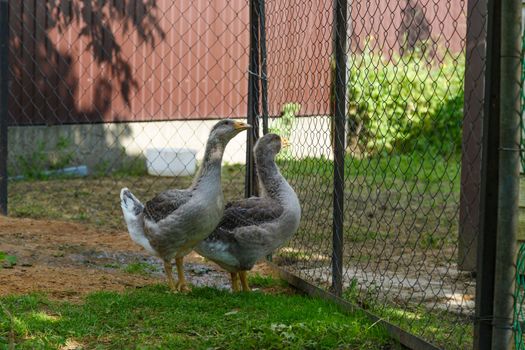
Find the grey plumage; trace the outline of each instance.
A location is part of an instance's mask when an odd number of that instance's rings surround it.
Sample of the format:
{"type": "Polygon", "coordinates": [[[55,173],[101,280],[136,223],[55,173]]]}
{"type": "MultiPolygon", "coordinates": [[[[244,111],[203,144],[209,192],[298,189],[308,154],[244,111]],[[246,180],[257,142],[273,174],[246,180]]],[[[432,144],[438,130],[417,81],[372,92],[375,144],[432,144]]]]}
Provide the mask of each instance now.
{"type": "Polygon", "coordinates": [[[288,241],[297,230],[299,224],[301,212],[299,201],[294,191],[281,174],[275,162],[275,156],[281,148],[281,140],[279,136],[274,134],[267,134],[258,141],[254,148],[257,173],[261,189],[261,197],[253,197],[228,203],[220,223],[210,236],[195,247],[196,252],[213,261],[231,273],[233,279],[235,273],[250,270],[258,259],[267,255],[288,241]]]}
{"type": "Polygon", "coordinates": [[[152,199],[147,202],[144,209],[145,217],[151,221],[158,222],[164,219],[175,211],[181,206],[187,202],[192,196],[192,190],[168,190],[158,195],[152,199]]]}
{"type": "Polygon", "coordinates": [[[191,251],[194,246],[209,235],[220,221],[224,210],[223,195],[221,185],[221,162],[225,147],[231,138],[241,131],[247,129],[249,125],[227,119],[219,122],[214,126],[209,136],[202,165],[191,186],[185,190],[171,189],[161,193],[142,205],[138,199],[125,187],[121,192],[121,205],[131,238],[151,253],[156,255],[164,260],[169,283],[172,288],[180,289],[180,285],[175,286],[171,276],[171,258],[177,259],[177,267],[179,275],[179,284],[185,285],[182,269],[182,258],[191,251]]]}

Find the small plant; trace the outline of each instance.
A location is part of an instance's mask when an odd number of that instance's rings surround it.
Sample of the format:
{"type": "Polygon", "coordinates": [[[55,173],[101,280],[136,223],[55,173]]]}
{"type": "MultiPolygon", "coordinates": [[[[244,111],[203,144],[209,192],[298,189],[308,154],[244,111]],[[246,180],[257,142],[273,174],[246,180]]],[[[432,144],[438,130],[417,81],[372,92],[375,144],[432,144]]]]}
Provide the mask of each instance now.
{"type": "Polygon", "coordinates": [[[13,169],[9,172],[13,175],[19,175],[28,179],[47,179],[50,175],[50,171],[61,169],[71,164],[74,159],[74,153],[71,149],[71,140],[63,136],[60,136],[53,147],[52,146],[49,150],[46,142],[42,140],[38,141],[33,151],[26,155],[20,155],[16,157],[17,160],[15,168],[18,168],[18,174],[14,174],[13,169]]]}
{"type": "Polygon", "coordinates": [[[49,169],[54,170],[61,169],[69,165],[73,162],[74,158],[74,153],[71,149],[71,145],[72,143],[70,139],[64,136],[60,136],[57,141],[54,148],[54,152],[50,153],[49,158],[49,169]]]}
{"type": "Polygon", "coordinates": [[[287,286],[287,285],[286,281],[270,276],[267,276],[256,273],[255,275],[251,275],[248,277],[249,281],[249,284],[253,286],[266,288],[273,287],[283,287],[287,286]]]}
{"type": "Polygon", "coordinates": [[[299,103],[287,103],[283,105],[281,115],[279,119],[275,120],[271,127],[268,129],[272,132],[284,137],[289,138],[293,129],[295,123],[295,119],[297,114],[300,110],[301,106],[299,103]]]}
{"type": "Polygon", "coordinates": [[[101,160],[97,162],[98,163],[94,165],[93,170],[93,175],[101,177],[102,176],[107,176],[110,172],[111,163],[106,159],[101,159],[101,160]]]}
{"type": "MultiPolygon", "coordinates": [[[[287,103],[283,105],[283,106],[280,118],[276,119],[269,128],[269,131],[278,135],[285,138],[290,139],[296,120],[296,115],[300,110],[302,106],[298,103],[287,103]]],[[[280,153],[278,154],[277,159],[284,159],[290,156],[290,149],[282,149],[280,153]]]]}
{"type": "Polygon", "coordinates": [[[358,281],[356,278],[352,278],[348,287],[344,290],[343,295],[344,298],[352,303],[357,304],[359,303],[359,288],[358,281]]]}
{"type": "Polygon", "coordinates": [[[119,264],[115,263],[108,263],[103,265],[104,268],[112,269],[116,269],[122,267],[119,264]]]}
{"type": "Polygon", "coordinates": [[[154,268],[150,264],[142,262],[137,262],[139,263],[132,263],[127,265],[124,269],[125,272],[132,274],[146,275],[154,271],[154,268]]]}
{"type": "Polygon", "coordinates": [[[143,176],[147,174],[147,168],[145,159],[142,157],[134,157],[132,158],[126,158],[114,171],[113,175],[117,177],[132,176],[143,176]]]}
{"type": "Polygon", "coordinates": [[[86,221],[88,218],[88,214],[85,213],[85,212],[81,212],[73,216],[73,219],[79,221],[86,221]]]}
{"type": "Polygon", "coordinates": [[[16,157],[19,170],[19,175],[23,176],[30,179],[41,179],[46,177],[45,174],[46,167],[47,155],[45,148],[46,147],[45,142],[39,140],[36,144],[35,150],[27,155],[22,156],[20,155],[16,157]]]}
{"type": "Polygon", "coordinates": [[[10,255],[4,252],[0,251],[0,269],[3,267],[11,267],[17,264],[17,260],[16,256],[10,255]]]}
{"type": "Polygon", "coordinates": [[[424,235],[422,239],[421,237],[420,244],[421,248],[425,249],[429,249],[430,248],[435,249],[439,247],[442,242],[439,238],[432,234],[424,235]]]}

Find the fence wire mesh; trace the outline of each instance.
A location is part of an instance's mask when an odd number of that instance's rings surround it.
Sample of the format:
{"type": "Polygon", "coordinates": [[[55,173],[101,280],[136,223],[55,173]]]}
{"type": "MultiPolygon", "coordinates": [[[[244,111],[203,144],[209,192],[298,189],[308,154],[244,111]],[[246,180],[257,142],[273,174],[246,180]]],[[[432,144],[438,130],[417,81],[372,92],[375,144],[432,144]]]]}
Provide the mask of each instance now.
{"type": "Polygon", "coordinates": [[[524,312],[525,292],[525,244],[521,244],[517,257],[516,272],[516,287],[514,297],[514,333],[515,349],[520,350],[525,348],[524,337],[524,332],[523,334],[525,318],[524,312]]]}
{"type": "MultiPolygon", "coordinates": [[[[525,291],[525,244],[521,243],[519,247],[519,251],[517,255],[516,264],[516,283],[514,297],[514,345],[517,350],[525,349],[524,336],[523,332],[525,319],[524,311],[525,291]]],[[[520,117],[520,145],[521,151],[520,155],[521,165],[521,177],[525,171],[525,155],[523,151],[525,144],[525,124],[524,122],[525,110],[525,33],[524,18],[522,18],[522,36],[521,40],[522,44],[521,57],[521,78],[520,82],[521,92],[520,96],[521,102],[520,117]]],[[[523,206],[523,196],[520,192],[520,213],[523,206]]],[[[523,239],[521,228],[520,226],[519,240],[523,239]]]]}
{"type": "MultiPolygon", "coordinates": [[[[471,348],[473,337],[476,253],[481,177],[481,121],[483,113],[487,8],[485,1],[441,0],[388,2],[376,0],[348,2],[345,39],[344,80],[334,57],[334,8],[331,0],[256,1],[256,11],[264,26],[259,38],[267,45],[257,72],[249,72],[250,19],[248,1],[215,2],[151,0],[147,1],[25,0],[9,2],[10,51],[9,124],[9,211],[11,216],[73,220],[107,229],[124,229],[119,204],[119,188],[128,187],[140,198],[147,199],[168,188],[186,188],[203,153],[208,132],[217,119],[248,117],[248,75],[259,77],[256,94],[262,94],[262,105],[255,120],[268,118],[268,130],[290,139],[292,146],[276,158],[282,172],[297,193],[303,210],[299,231],[287,245],[274,253],[274,262],[282,268],[328,291],[333,283],[334,152],[337,142],[344,144],[342,228],[342,297],[413,334],[446,349],[471,348]],[[345,81],[344,130],[336,127],[336,82],[345,81]]],[[[227,199],[238,199],[245,195],[246,134],[239,135],[227,147],[223,164],[223,188],[227,199]]]]}
{"type": "MultiPolygon", "coordinates": [[[[483,102],[483,75],[485,51],[466,42],[483,38],[487,11],[483,3],[454,1],[396,2],[349,2],[347,40],[345,158],[344,162],[343,297],[440,347],[455,349],[472,347],[475,285],[474,277],[477,219],[473,215],[480,183],[480,126],[483,102]],[[460,195],[461,184],[467,192],[460,195]]],[[[298,193],[301,200],[303,215],[300,229],[291,242],[274,256],[274,260],[285,269],[329,291],[333,283],[333,253],[332,238],[334,217],[332,192],[334,187],[334,84],[337,79],[332,41],[334,10],[332,5],[322,1],[281,2],[268,0],[266,6],[268,41],[268,78],[270,102],[283,106],[282,117],[270,123],[270,129],[290,134],[294,148],[282,160],[282,170],[298,193]],[[285,131],[286,120],[292,127],[285,131]],[[283,46],[282,38],[289,38],[283,46]]]]}
{"type": "Polygon", "coordinates": [[[522,57],[521,62],[521,94],[520,98],[521,102],[521,113],[522,117],[520,120],[520,130],[521,128],[520,137],[520,145],[522,149],[520,154],[521,166],[521,173],[525,173],[525,154],[523,150],[525,143],[525,121],[523,117],[525,115],[524,111],[525,107],[525,30],[524,19],[522,16],[522,36],[521,40],[522,44],[521,57],[522,57]]]}
{"type": "MultiPolygon", "coordinates": [[[[9,1],[10,44],[9,135],[10,214],[14,216],[48,217],[83,221],[113,228],[122,228],[118,204],[119,187],[126,186],[135,191],[139,198],[148,198],[166,188],[185,187],[191,183],[191,177],[173,175],[193,175],[197,159],[202,159],[206,139],[215,119],[228,117],[237,118],[246,116],[247,71],[249,36],[248,5],[241,1],[218,3],[155,1],[9,1]],[[152,177],[145,174],[163,175],[168,177],[152,177]],[[96,197],[97,207],[89,206],[96,197]]],[[[243,195],[243,168],[235,165],[245,160],[245,135],[239,135],[228,147],[224,159],[230,166],[226,167],[224,183],[228,199],[243,195]]]]}

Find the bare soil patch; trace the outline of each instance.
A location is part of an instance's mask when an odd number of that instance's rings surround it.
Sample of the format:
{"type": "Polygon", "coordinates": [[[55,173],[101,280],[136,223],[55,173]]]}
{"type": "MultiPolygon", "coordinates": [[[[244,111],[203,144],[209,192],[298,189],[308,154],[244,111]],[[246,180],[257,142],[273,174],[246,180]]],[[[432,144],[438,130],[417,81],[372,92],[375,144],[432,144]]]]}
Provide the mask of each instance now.
{"type": "MultiPolygon", "coordinates": [[[[47,220],[20,219],[0,217],[0,251],[16,257],[16,264],[12,266],[5,265],[0,270],[0,296],[12,294],[22,294],[36,292],[45,292],[50,298],[72,300],[79,299],[87,293],[95,291],[122,291],[127,288],[140,288],[148,284],[164,283],[165,278],[159,259],[150,256],[138,246],[133,243],[126,232],[113,230],[98,230],[75,223],[47,220]]],[[[186,275],[191,284],[199,286],[214,286],[220,288],[229,288],[228,274],[193,252],[185,260],[186,275]]],[[[264,274],[272,271],[262,262],[253,271],[264,274]]]]}

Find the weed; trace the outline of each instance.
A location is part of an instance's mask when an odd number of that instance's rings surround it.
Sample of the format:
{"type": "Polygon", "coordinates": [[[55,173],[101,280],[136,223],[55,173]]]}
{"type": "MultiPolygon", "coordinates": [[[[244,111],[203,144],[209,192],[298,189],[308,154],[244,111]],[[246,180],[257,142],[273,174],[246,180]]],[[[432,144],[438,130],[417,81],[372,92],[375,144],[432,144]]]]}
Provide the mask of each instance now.
{"type": "Polygon", "coordinates": [[[114,263],[108,263],[103,265],[104,268],[116,269],[121,268],[121,265],[114,263]]]}
{"type": "MultiPolygon", "coordinates": [[[[281,114],[280,118],[276,119],[269,128],[269,132],[277,134],[282,137],[289,139],[291,138],[291,134],[296,122],[296,115],[300,110],[302,106],[298,103],[287,103],[283,105],[281,114]]],[[[282,149],[277,156],[277,160],[291,158],[291,153],[289,149],[282,149]]]]}
{"type": "Polygon", "coordinates": [[[80,212],[82,213],[79,213],[73,216],[73,219],[77,221],[87,221],[88,219],[88,215],[84,212],[80,212]]]}
{"type": "Polygon", "coordinates": [[[442,240],[431,233],[423,235],[419,242],[420,247],[424,249],[432,248],[433,249],[439,248],[443,243],[442,240]]]}
{"type": "Polygon", "coordinates": [[[262,275],[258,273],[254,274],[256,275],[249,275],[248,280],[249,278],[249,283],[251,286],[258,287],[266,288],[273,287],[285,287],[287,286],[287,282],[281,279],[275,278],[271,276],[266,275],[262,275]]]}
{"type": "Polygon", "coordinates": [[[153,266],[147,263],[141,262],[137,262],[139,263],[132,263],[127,265],[124,269],[124,271],[131,274],[135,274],[146,275],[154,271],[155,270],[153,266]]]}
{"type": "Polygon", "coordinates": [[[3,267],[11,267],[17,264],[17,260],[16,256],[10,255],[4,252],[0,251],[0,269],[3,267]]]}
{"type": "Polygon", "coordinates": [[[10,174],[20,176],[25,179],[35,180],[36,179],[42,180],[51,177],[52,171],[60,169],[72,164],[75,158],[75,154],[71,147],[72,143],[70,139],[61,135],[57,140],[55,144],[48,147],[48,144],[43,140],[37,141],[33,150],[29,153],[25,155],[20,155],[16,157],[16,161],[18,174],[13,174],[14,170],[10,170],[10,174]],[[50,152],[48,149],[54,150],[50,152]]]}
{"type": "Polygon", "coordinates": [[[350,280],[349,286],[344,290],[343,295],[344,298],[352,303],[357,304],[359,300],[359,286],[358,281],[355,277],[350,280]]]}

